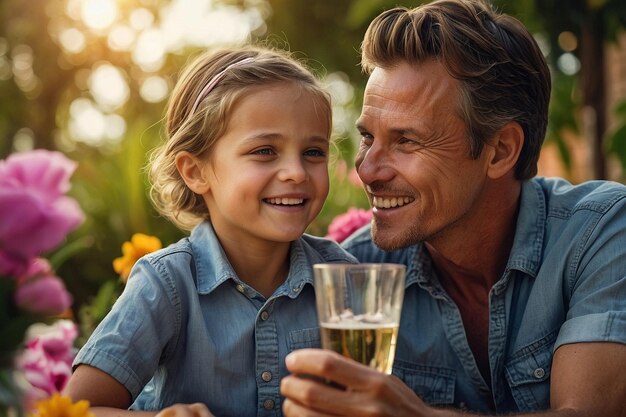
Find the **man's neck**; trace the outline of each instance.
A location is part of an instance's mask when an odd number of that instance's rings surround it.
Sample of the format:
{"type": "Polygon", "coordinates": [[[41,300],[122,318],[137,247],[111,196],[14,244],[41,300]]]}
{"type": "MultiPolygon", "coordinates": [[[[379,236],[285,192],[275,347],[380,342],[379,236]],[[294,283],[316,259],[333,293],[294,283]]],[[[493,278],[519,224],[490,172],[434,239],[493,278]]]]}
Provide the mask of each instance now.
{"type": "Polygon", "coordinates": [[[445,275],[449,280],[474,281],[474,285],[489,290],[500,278],[506,266],[510,253],[513,244],[521,194],[521,183],[517,181],[512,184],[508,182],[505,186],[497,184],[491,187],[484,198],[485,204],[478,208],[477,213],[467,223],[444,236],[438,236],[425,242],[426,248],[430,254],[435,268],[440,275],[445,275]]]}

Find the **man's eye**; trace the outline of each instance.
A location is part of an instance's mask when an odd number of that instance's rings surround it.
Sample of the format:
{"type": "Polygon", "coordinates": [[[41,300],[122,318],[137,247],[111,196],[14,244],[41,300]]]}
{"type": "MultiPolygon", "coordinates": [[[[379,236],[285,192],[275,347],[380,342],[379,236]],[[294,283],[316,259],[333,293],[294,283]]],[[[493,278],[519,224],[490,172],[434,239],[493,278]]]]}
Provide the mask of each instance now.
{"type": "Polygon", "coordinates": [[[374,139],[372,135],[368,133],[364,132],[360,132],[361,138],[361,143],[367,145],[371,144],[372,143],[374,139]]]}

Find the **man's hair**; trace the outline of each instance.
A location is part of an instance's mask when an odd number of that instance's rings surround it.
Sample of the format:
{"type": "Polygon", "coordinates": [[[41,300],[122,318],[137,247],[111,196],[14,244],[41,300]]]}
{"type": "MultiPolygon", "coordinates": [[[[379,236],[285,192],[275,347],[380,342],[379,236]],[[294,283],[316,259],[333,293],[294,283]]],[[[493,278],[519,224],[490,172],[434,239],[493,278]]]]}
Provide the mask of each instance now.
{"type": "Polygon", "coordinates": [[[186,151],[197,157],[210,156],[217,140],[225,134],[234,106],[244,97],[259,88],[276,83],[291,83],[315,98],[316,110],[327,117],[330,135],[332,113],[329,95],[320,85],[315,77],[303,63],[286,51],[254,46],[239,47],[206,52],[197,57],[184,69],[169,99],[165,121],[166,141],[152,152],[149,165],[150,195],[153,204],[157,211],[183,230],[191,230],[197,224],[210,217],[204,198],[189,189],[178,172],[175,160],[179,152],[186,151]]]}
{"type": "Polygon", "coordinates": [[[546,131],[551,84],[549,68],[536,41],[523,24],[513,17],[496,12],[491,6],[480,0],[441,0],[411,9],[399,7],[384,12],[374,19],[367,30],[362,45],[362,68],[369,74],[375,67],[390,68],[402,62],[418,63],[431,59],[441,62],[451,76],[460,82],[458,108],[459,114],[465,124],[469,140],[470,156],[477,159],[485,144],[508,122],[515,121],[523,128],[525,139],[515,170],[515,177],[521,180],[533,177],[537,172],[537,162],[546,131]]]}

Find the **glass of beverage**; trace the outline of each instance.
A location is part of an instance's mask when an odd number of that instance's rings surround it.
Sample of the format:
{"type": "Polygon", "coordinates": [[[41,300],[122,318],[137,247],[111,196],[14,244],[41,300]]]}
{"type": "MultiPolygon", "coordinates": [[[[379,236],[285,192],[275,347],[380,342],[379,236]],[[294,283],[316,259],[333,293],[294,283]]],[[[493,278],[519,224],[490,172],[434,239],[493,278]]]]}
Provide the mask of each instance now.
{"type": "Polygon", "coordinates": [[[317,264],[313,265],[314,273],[316,300],[321,331],[322,347],[336,352],[385,373],[390,374],[392,370],[404,292],[405,276],[405,265],[383,263],[371,264],[317,264]]]}

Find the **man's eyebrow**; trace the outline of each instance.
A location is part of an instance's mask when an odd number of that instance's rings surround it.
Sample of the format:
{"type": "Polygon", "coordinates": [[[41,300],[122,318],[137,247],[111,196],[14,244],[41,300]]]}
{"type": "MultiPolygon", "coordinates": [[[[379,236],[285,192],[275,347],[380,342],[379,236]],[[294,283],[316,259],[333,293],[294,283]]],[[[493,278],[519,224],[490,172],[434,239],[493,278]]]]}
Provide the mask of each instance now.
{"type": "MultiPolygon", "coordinates": [[[[391,129],[391,132],[398,135],[410,135],[414,137],[423,137],[425,133],[411,127],[407,127],[405,128],[397,128],[391,129]]],[[[368,131],[367,127],[362,122],[358,121],[355,124],[356,129],[359,131],[368,131]]]]}
{"type": "Polygon", "coordinates": [[[424,136],[424,132],[420,132],[420,131],[413,128],[396,128],[391,131],[399,135],[407,135],[407,134],[413,137],[422,137],[424,136]]]}

